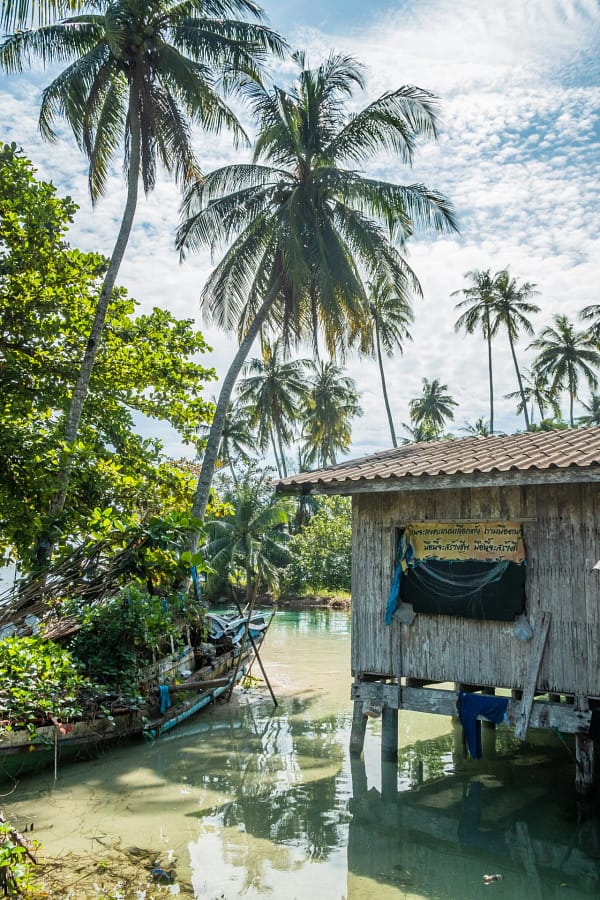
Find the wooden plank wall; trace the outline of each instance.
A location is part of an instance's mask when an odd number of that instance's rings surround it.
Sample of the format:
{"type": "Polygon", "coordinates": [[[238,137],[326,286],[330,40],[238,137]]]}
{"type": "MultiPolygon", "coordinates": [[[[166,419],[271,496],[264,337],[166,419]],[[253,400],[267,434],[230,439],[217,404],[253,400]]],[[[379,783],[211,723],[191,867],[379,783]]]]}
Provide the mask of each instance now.
{"type": "Polygon", "coordinates": [[[543,610],[552,612],[552,625],[537,687],[555,692],[600,696],[600,667],[597,660],[600,643],[600,571],[591,568],[600,558],[600,537],[597,524],[600,513],[600,486],[593,484],[555,484],[545,485],[445,490],[420,492],[357,494],[353,499],[352,672],[482,684],[522,689],[531,645],[518,640],[512,633],[512,623],[479,621],[446,616],[418,615],[412,626],[384,625],[385,606],[394,568],[396,529],[412,521],[444,519],[522,520],[528,558],[526,581],[528,614],[533,626],[543,610]]]}

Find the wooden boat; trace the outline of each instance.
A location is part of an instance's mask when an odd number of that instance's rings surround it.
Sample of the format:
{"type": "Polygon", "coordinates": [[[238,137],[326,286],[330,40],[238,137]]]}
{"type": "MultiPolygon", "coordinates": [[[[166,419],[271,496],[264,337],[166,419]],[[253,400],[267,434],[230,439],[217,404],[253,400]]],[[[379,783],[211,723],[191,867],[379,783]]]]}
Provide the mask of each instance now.
{"type": "Polygon", "coordinates": [[[139,680],[143,703],[138,707],[112,708],[110,717],[96,708],[80,721],[63,725],[56,716],[52,724],[38,726],[31,737],[26,728],[0,734],[0,782],[55,766],[55,772],[67,761],[91,757],[108,744],[138,737],[154,739],[188,719],[226,693],[247,674],[268,629],[268,624],[260,613],[252,616],[249,624],[246,616],[218,616],[208,613],[209,629],[208,640],[198,647],[188,646],[165,656],[140,672],[139,680]]]}

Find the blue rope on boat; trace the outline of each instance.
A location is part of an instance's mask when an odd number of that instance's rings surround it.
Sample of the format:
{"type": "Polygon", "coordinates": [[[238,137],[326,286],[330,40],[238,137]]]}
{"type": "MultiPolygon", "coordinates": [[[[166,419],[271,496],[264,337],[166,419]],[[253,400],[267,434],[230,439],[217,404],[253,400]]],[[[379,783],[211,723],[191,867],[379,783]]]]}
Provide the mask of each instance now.
{"type": "Polygon", "coordinates": [[[169,692],[169,689],[167,685],[159,685],[160,705],[160,713],[163,714],[172,704],[169,692]]]}

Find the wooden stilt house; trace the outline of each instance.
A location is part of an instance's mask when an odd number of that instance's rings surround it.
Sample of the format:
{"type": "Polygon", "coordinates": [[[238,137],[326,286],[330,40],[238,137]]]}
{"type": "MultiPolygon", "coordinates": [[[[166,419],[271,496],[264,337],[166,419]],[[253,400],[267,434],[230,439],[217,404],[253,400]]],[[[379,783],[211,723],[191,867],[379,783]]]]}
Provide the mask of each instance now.
{"type": "Polygon", "coordinates": [[[600,427],[411,444],[314,472],[295,475],[278,482],[278,493],[351,495],[353,504],[352,661],[354,712],[351,751],[361,753],[368,714],[382,714],[382,754],[393,757],[397,750],[399,710],[405,709],[456,716],[460,714],[473,756],[479,720],[507,721],[522,740],[530,727],[547,728],[576,735],[576,788],[584,794],[593,785],[594,735],[600,735],[600,530],[600,427]]]}

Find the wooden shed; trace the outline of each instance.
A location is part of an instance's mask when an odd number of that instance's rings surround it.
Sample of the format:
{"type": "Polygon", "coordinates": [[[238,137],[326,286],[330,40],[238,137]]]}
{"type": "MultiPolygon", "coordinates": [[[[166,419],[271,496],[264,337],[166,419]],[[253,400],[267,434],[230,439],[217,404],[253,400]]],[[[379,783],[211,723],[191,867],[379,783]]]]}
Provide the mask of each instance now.
{"type": "Polygon", "coordinates": [[[505,706],[504,718],[524,740],[528,727],[547,728],[576,735],[576,789],[585,793],[592,786],[594,735],[600,735],[600,590],[600,541],[597,523],[600,512],[600,427],[482,437],[412,444],[282,480],[277,487],[279,494],[351,494],[353,507],[352,621],[352,664],[354,711],[351,751],[362,752],[367,714],[382,714],[382,754],[393,757],[397,750],[398,711],[405,709],[456,716],[462,705],[479,721],[487,717],[486,698],[505,706]]]}

